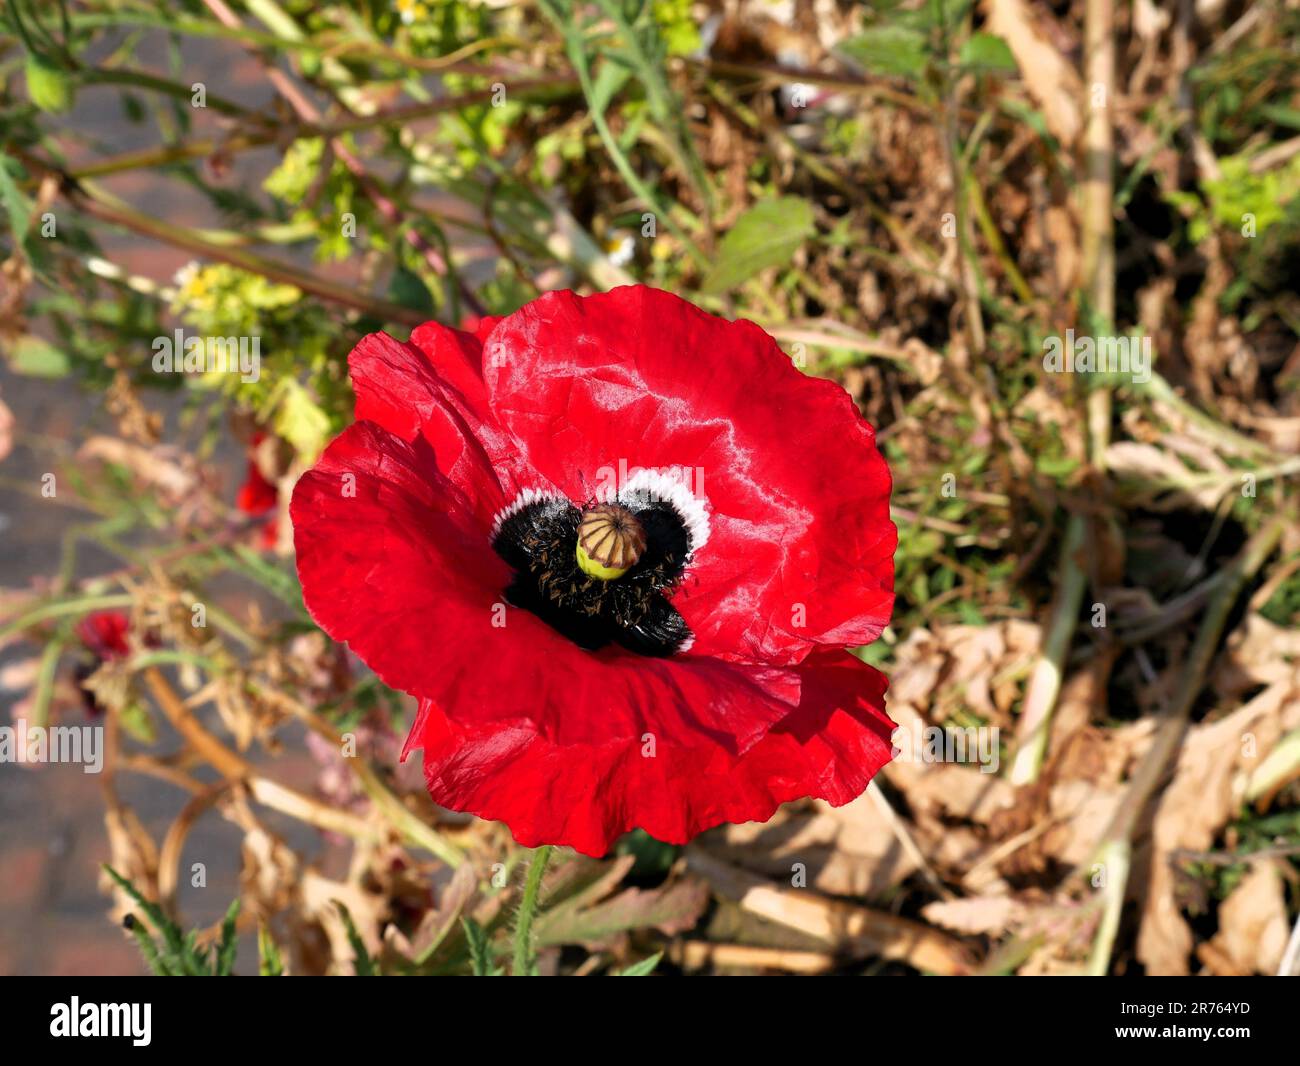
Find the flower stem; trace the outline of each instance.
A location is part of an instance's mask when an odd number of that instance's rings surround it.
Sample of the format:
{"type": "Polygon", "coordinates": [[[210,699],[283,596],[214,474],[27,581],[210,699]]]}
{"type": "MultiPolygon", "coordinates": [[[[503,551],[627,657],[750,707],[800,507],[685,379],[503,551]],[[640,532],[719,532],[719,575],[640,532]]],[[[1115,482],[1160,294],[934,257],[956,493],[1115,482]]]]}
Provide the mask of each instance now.
{"type": "Polygon", "coordinates": [[[523,896],[517,913],[514,939],[513,976],[532,976],[535,961],[532,942],[532,924],[536,913],[540,885],[553,848],[551,845],[544,845],[535,851],[526,878],[523,896]]]}

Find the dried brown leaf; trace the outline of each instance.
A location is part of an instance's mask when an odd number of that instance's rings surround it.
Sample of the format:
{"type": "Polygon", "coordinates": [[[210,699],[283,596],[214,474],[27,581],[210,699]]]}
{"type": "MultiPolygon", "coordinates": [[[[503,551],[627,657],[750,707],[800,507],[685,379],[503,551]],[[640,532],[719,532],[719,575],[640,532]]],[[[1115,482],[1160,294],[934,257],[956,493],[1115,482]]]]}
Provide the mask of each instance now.
{"type": "Polygon", "coordinates": [[[1049,40],[1040,23],[1040,14],[1024,0],[985,0],[986,30],[1005,39],[1015,57],[1030,95],[1042,110],[1049,130],[1067,147],[1073,144],[1082,126],[1080,102],[1083,98],[1083,89],[1079,76],[1070,60],[1049,40]]]}
{"type": "Polygon", "coordinates": [[[1223,975],[1276,974],[1289,937],[1289,924],[1285,901],[1285,885],[1276,860],[1265,859],[1252,864],[1248,872],[1219,908],[1219,931],[1209,943],[1210,951],[1197,952],[1210,970],[1223,975]],[[1233,967],[1226,972],[1220,967],[1225,959],[1233,967]]]}

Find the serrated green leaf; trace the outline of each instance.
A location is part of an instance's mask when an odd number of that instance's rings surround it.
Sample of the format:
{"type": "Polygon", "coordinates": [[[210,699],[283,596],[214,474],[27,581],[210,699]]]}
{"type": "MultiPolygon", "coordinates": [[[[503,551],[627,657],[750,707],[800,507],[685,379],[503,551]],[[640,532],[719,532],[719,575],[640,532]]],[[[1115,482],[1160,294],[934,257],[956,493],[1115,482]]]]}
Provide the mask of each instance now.
{"type": "Polygon", "coordinates": [[[488,935],[473,918],[465,917],[462,922],[470,955],[471,967],[474,976],[489,976],[494,975],[492,955],[488,935]]]}
{"type": "Polygon", "coordinates": [[[880,74],[911,78],[919,77],[924,71],[928,58],[927,38],[917,30],[894,24],[869,28],[857,36],[839,45],[839,50],[870,74],[880,74]]]}
{"type": "Polygon", "coordinates": [[[212,971],[207,952],[197,950],[197,929],[183,934],[180,928],[163,910],[160,905],[147,899],[125,878],[109,865],[102,867],[143,912],[164,941],[160,949],[148,934],[139,919],[131,917],[129,927],[135,936],[147,962],[156,974],[174,976],[207,976],[212,971]]]}
{"type": "Polygon", "coordinates": [[[259,976],[283,976],[283,967],[281,954],[270,933],[265,925],[259,925],[258,934],[259,964],[259,976]]]}
{"type": "Polygon", "coordinates": [[[142,910],[159,932],[163,934],[168,948],[178,951],[183,947],[183,938],[178,926],[168,918],[159,905],[147,899],[132,884],[112,867],[105,864],[104,869],[110,876],[142,910]]]}
{"type": "Polygon", "coordinates": [[[129,914],[126,921],[128,930],[132,933],[150,971],[157,976],[169,976],[173,975],[163,959],[157,945],[141,921],[129,914]]]}
{"type": "Polygon", "coordinates": [[[813,209],[807,201],[796,197],[785,197],[758,203],[741,216],[722,241],[713,267],[701,286],[701,292],[713,295],[723,293],[746,281],[763,269],[788,263],[802,243],[815,232],[813,209]]]}
{"type": "Polygon", "coordinates": [[[214,976],[228,976],[232,974],[237,944],[237,919],[240,908],[240,901],[237,897],[231,904],[222,922],[220,940],[216,949],[213,970],[214,976]]]}
{"type": "Polygon", "coordinates": [[[356,928],[349,910],[342,901],[336,899],[332,901],[338,909],[345,928],[347,937],[354,953],[354,968],[357,976],[374,976],[378,975],[373,961],[363,941],[356,928]]]}

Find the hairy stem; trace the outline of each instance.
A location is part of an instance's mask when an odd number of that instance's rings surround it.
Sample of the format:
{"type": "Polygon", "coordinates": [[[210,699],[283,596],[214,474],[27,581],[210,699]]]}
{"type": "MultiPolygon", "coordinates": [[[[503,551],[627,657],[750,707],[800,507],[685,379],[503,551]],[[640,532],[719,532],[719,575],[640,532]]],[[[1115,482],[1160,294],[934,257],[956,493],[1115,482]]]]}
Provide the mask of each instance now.
{"type": "Polygon", "coordinates": [[[514,939],[513,976],[532,976],[535,963],[535,954],[532,942],[532,925],[537,911],[538,897],[542,879],[553,849],[552,845],[545,845],[535,850],[526,878],[523,896],[517,913],[514,939]]]}

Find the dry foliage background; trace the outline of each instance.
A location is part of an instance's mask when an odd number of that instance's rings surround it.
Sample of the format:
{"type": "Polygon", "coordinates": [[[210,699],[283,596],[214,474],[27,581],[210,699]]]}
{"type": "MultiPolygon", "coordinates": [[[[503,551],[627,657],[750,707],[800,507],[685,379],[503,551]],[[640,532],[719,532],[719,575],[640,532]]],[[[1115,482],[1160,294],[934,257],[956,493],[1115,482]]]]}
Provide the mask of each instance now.
{"type": "MultiPolygon", "coordinates": [[[[525,857],[501,828],[435,809],[397,753],[412,709],[312,627],[301,606],[284,508],[292,481],[351,413],[344,358],[362,332],[509,311],[542,290],[644,281],[763,324],[809,372],[839,379],[877,429],[895,476],[899,598],[893,627],[862,656],[890,675],[889,712],[915,742],[998,729],[997,765],[901,758],[851,805],[789,804],[768,824],[723,827],[680,849],[633,834],[605,861],[562,856],[549,871],[537,931],[543,973],[615,972],[663,953],[655,972],[1271,974],[1300,967],[1300,533],[1295,512],[1300,446],[1300,5],[1293,1],[930,0],[866,5],[830,0],[347,3],[101,0],[54,5],[8,0],[0,46],[3,230],[0,234],[0,437],[6,530],[0,683],[15,720],[80,724],[92,702],[108,732],[108,763],[80,817],[105,821],[111,911],[163,972],[489,972],[502,967],[525,857]],[[195,334],[262,337],[263,378],[182,388],[150,372],[150,339],[180,326],[195,334]],[[1151,379],[1046,372],[1045,338],[1146,336],[1156,357],[1151,379]],[[78,634],[81,618],[106,609],[130,615],[131,655],[96,658],[78,634]],[[260,511],[236,493],[245,465],[269,503],[260,511]],[[194,861],[212,870],[209,888],[193,884],[194,861]]],[[[0,862],[17,863],[26,809],[34,823],[80,768],[0,766],[0,862]]]]}

